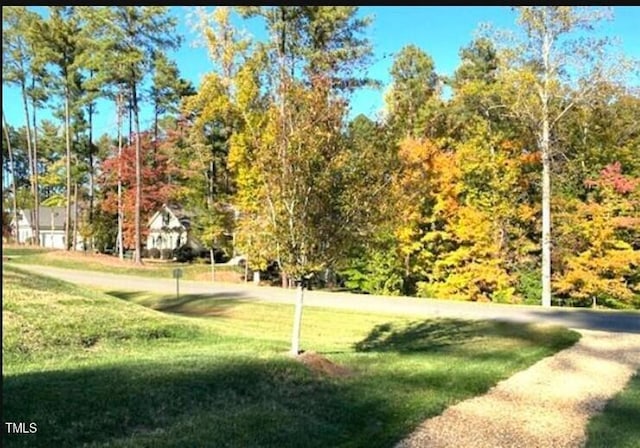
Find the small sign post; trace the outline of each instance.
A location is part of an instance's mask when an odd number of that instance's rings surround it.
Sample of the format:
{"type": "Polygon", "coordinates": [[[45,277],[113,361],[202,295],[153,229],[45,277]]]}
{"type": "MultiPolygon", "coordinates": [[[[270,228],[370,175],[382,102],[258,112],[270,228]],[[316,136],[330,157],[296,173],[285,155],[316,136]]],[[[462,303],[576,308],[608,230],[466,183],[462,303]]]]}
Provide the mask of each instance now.
{"type": "Polygon", "coordinates": [[[177,297],[179,300],[179,278],[182,277],[182,269],[178,268],[174,269],[173,270],[173,276],[176,280],[176,287],[177,297]]]}

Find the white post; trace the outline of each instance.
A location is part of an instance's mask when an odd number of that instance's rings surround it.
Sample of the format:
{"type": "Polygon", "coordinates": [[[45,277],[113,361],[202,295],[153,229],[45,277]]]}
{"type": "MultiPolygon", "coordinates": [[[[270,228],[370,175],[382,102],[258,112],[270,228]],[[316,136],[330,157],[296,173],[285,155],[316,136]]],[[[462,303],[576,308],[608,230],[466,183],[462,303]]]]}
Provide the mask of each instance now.
{"type": "Polygon", "coordinates": [[[303,293],[304,291],[302,282],[300,282],[297,289],[295,309],[293,326],[292,337],[292,342],[290,354],[293,356],[297,356],[300,352],[300,343],[301,323],[303,307],[303,293]]]}

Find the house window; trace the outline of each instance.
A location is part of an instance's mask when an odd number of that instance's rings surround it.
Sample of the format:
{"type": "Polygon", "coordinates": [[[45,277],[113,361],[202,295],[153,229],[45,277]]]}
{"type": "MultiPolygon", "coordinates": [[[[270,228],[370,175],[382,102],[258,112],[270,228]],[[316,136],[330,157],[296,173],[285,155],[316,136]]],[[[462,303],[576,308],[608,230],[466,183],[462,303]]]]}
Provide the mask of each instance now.
{"type": "Polygon", "coordinates": [[[163,220],[163,226],[168,226],[170,222],[170,215],[169,213],[165,211],[162,216],[163,220]]]}

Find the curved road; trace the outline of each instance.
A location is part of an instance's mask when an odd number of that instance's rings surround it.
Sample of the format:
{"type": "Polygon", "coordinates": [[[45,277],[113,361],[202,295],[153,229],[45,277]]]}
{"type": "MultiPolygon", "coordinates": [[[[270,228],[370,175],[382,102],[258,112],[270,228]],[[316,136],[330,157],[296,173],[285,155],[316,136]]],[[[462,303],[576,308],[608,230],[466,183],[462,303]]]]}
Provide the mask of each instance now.
{"type": "MultiPolygon", "coordinates": [[[[491,319],[515,322],[532,322],[557,324],[576,329],[586,329],[619,332],[640,333],[640,312],[609,311],[553,307],[548,309],[535,306],[509,305],[428,299],[405,297],[393,297],[317,291],[305,291],[304,306],[335,308],[366,312],[402,314],[417,317],[445,317],[475,319],[491,319]]],[[[173,294],[176,289],[175,279],[163,279],[86,271],[81,271],[25,264],[16,264],[14,266],[74,283],[118,290],[139,291],[173,294]]],[[[251,298],[270,302],[294,304],[295,290],[245,284],[203,282],[180,280],[180,294],[213,294],[221,298],[251,298]]]]}

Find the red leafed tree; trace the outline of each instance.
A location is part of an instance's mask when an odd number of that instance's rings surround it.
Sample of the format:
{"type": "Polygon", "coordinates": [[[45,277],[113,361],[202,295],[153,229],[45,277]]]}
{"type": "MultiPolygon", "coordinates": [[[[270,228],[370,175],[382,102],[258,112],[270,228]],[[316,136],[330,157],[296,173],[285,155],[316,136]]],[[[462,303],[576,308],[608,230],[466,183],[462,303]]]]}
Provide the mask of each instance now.
{"type": "Polygon", "coordinates": [[[614,191],[619,194],[624,194],[632,192],[640,183],[640,179],[631,178],[622,174],[622,165],[617,161],[608,165],[601,170],[599,179],[589,179],[584,182],[586,187],[597,187],[614,191]]]}
{"type": "MultiPolygon", "coordinates": [[[[135,164],[135,144],[131,144],[123,148],[121,155],[115,154],[104,161],[103,166],[103,173],[100,180],[105,196],[101,206],[103,211],[110,213],[117,213],[117,187],[119,166],[122,178],[123,232],[124,246],[129,249],[135,245],[135,183],[136,179],[135,164]]],[[[145,241],[148,231],[146,224],[153,213],[172,196],[174,187],[166,183],[167,174],[170,170],[167,158],[164,154],[153,150],[154,146],[151,133],[146,132],[141,134],[141,156],[142,164],[141,168],[142,190],[141,201],[142,241],[145,241]]]]}

